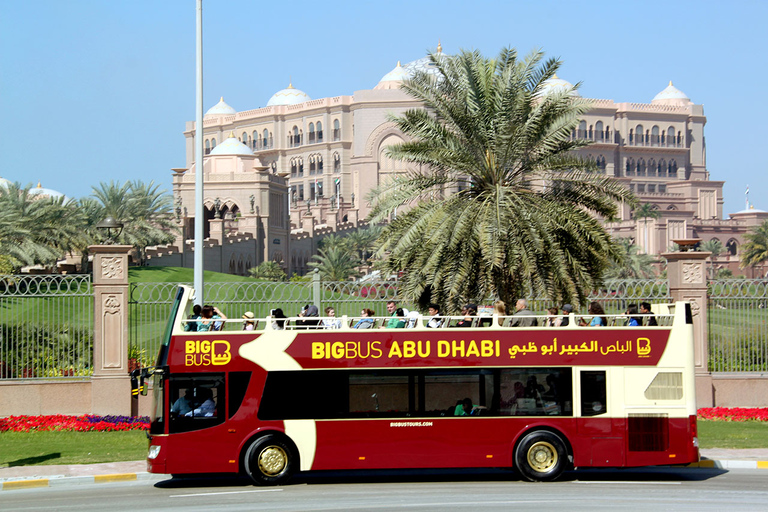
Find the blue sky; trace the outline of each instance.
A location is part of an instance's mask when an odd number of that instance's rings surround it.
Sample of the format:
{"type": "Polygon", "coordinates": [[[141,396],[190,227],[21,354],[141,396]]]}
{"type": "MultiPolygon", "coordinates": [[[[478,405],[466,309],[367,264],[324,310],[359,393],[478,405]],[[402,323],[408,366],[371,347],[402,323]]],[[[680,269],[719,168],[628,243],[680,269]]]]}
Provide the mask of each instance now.
{"type": "MultiPolygon", "coordinates": [[[[768,2],[739,0],[728,2],[679,0],[631,2],[603,1],[461,1],[315,2],[291,1],[273,2],[204,0],[204,109],[212,107],[222,95],[237,111],[263,107],[273,93],[287,86],[289,80],[313,98],[353,94],[355,90],[370,89],[400,60],[405,63],[422,57],[440,41],[446,53],[472,48],[494,57],[503,46],[515,46],[522,54],[538,47],[564,61],[559,76],[574,83],[582,81],[582,96],[632,102],[648,102],[671,81],[697,104],[704,104],[708,168],[711,180],[724,180],[725,214],[744,209],[746,185],[750,185],[750,203],[768,211],[768,190],[762,121],[768,119],[768,100],[765,96],[768,2]]],[[[0,0],[0,135],[6,151],[0,161],[0,177],[58,190],[71,197],[86,197],[99,182],[139,179],[171,189],[171,168],[185,166],[183,129],[186,121],[195,119],[195,0],[37,0],[33,2],[0,0]]]]}

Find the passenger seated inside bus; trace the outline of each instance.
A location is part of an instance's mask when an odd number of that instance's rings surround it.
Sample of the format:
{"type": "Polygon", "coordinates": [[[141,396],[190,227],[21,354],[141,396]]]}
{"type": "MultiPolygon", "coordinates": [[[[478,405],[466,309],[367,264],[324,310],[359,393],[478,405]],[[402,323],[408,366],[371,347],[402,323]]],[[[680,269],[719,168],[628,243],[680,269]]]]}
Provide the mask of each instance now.
{"type": "Polygon", "coordinates": [[[320,322],[319,317],[319,311],[316,305],[306,305],[298,315],[303,320],[296,320],[296,329],[317,329],[320,322]]]}
{"type": "Polygon", "coordinates": [[[194,409],[194,393],[192,388],[187,388],[184,395],[180,397],[175,401],[171,407],[170,411],[173,415],[180,416],[186,415],[186,414],[194,409]]]}
{"type": "Polygon", "coordinates": [[[196,397],[196,402],[200,404],[199,406],[184,414],[184,416],[191,417],[214,417],[216,414],[216,405],[213,399],[213,394],[210,388],[204,388],[197,388],[196,397]]]}
{"type": "Polygon", "coordinates": [[[472,414],[473,408],[473,404],[471,398],[466,398],[462,400],[458,400],[454,410],[454,416],[468,416],[472,414]]]}
{"type": "Polygon", "coordinates": [[[358,329],[366,329],[374,327],[375,320],[373,317],[375,316],[375,312],[368,308],[366,308],[361,311],[361,316],[360,320],[356,322],[353,328],[358,329]]]}
{"type": "Polygon", "coordinates": [[[202,321],[198,322],[198,331],[219,331],[223,328],[224,322],[220,320],[226,320],[227,318],[216,306],[206,305],[201,309],[202,321]]]}

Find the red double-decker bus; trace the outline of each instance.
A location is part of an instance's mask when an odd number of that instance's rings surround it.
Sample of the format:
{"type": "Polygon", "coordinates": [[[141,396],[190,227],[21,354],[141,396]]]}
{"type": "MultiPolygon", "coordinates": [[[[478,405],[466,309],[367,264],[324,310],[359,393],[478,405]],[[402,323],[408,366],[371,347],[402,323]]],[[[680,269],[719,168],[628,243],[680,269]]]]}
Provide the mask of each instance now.
{"type": "Polygon", "coordinates": [[[456,328],[445,318],[440,328],[427,328],[427,318],[419,318],[412,329],[353,329],[357,319],[343,317],[329,328],[290,320],[260,320],[256,329],[247,331],[230,321],[221,331],[185,332],[193,290],[180,286],[156,366],[143,372],[153,379],[154,401],[147,468],[154,473],[246,473],[258,484],[282,484],[298,471],[406,468],[514,467],[527,481],[551,481],[570,468],[684,464],[698,461],[692,323],[688,303],[656,306],[657,327],[580,327],[578,315],[571,315],[569,327],[505,327],[506,319],[494,316],[469,328],[456,328]]]}

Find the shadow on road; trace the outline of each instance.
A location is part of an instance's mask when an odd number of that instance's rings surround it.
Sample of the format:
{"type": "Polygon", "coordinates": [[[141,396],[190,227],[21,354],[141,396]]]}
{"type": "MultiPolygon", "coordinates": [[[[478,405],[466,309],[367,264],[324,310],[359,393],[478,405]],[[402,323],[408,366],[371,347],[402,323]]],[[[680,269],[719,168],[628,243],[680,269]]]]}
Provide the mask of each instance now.
{"type": "MultiPolygon", "coordinates": [[[[518,482],[525,483],[516,472],[508,469],[495,469],[480,468],[476,469],[430,469],[372,470],[340,471],[320,471],[296,474],[287,485],[321,485],[344,484],[455,482],[518,482]]],[[[584,469],[565,472],[557,482],[592,481],[704,481],[726,473],[726,470],[713,468],[659,467],[646,468],[618,468],[584,469]]],[[[254,485],[247,476],[231,475],[176,475],[172,478],[154,484],[159,488],[232,487],[244,487],[254,485]]]]}

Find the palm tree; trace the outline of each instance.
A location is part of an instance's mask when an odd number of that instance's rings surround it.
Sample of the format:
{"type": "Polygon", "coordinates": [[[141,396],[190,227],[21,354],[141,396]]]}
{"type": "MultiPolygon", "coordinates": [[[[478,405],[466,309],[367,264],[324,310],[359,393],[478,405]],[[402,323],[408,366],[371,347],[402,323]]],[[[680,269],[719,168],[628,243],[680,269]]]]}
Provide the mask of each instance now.
{"type": "Polygon", "coordinates": [[[711,279],[715,279],[715,264],[714,262],[717,257],[725,251],[725,247],[723,245],[718,239],[712,239],[700,244],[699,249],[702,251],[711,253],[710,258],[710,273],[711,279]]]}
{"type": "Polygon", "coordinates": [[[651,256],[640,252],[638,247],[628,238],[619,238],[618,241],[621,247],[621,251],[624,257],[621,261],[613,261],[606,270],[604,275],[605,279],[647,279],[655,276],[652,265],[654,260],[651,256]]]}
{"type": "Polygon", "coordinates": [[[619,201],[635,202],[627,188],[597,172],[594,164],[576,157],[573,152],[589,142],[570,137],[580,118],[590,107],[590,103],[569,91],[547,91],[547,80],[553,77],[561,63],[536,51],[520,59],[514,49],[503,49],[496,59],[485,58],[477,52],[462,51],[458,56],[430,55],[437,76],[421,71],[404,83],[403,89],[426,105],[391,119],[412,140],[388,149],[389,157],[421,164],[369,194],[372,205],[371,222],[383,220],[400,205],[406,205],[384,230],[378,247],[389,271],[405,271],[400,290],[406,299],[434,301],[455,309],[459,302],[497,297],[506,302],[523,295],[546,295],[555,301],[584,302],[588,292],[598,284],[609,261],[620,257],[620,250],[595,217],[610,218],[616,214],[619,201]]]}
{"type": "Polygon", "coordinates": [[[288,280],[285,272],[277,262],[271,261],[265,261],[255,267],[249,269],[249,275],[254,278],[270,281],[275,281],[279,282],[288,280]]]}
{"type": "Polygon", "coordinates": [[[23,187],[18,183],[14,183],[0,189],[0,251],[5,257],[5,264],[16,271],[23,265],[41,264],[50,267],[67,252],[77,246],[83,235],[84,219],[75,202],[62,197],[57,198],[39,197],[30,193],[30,186],[23,187]]]}
{"type": "Polygon", "coordinates": [[[313,261],[308,262],[308,266],[319,270],[321,276],[324,280],[333,281],[345,281],[352,277],[356,277],[360,274],[357,269],[357,261],[348,250],[340,247],[328,247],[330,248],[320,250],[318,254],[312,256],[313,261]]]}
{"type": "Polygon", "coordinates": [[[369,255],[373,252],[376,243],[382,232],[382,227],[377,225],[373,225],[365,229],[358,230],[351,233],[344,239],[347,240],[350,249],[354,251],[359,256],[361,265],[366,265],[369,255]]]}
{"type": "Polygon", "coordinates": [[[93,197],[101,206],[98,220],[111,216],[125,225],[118,241],[135,247],[138,253],[140,262],[144,261],[146,247],[172,242],[175,238],[175,232],[179,230],[178,226],[173,222],[173,202],[171,196],[152,182],[145,184],[140,181],[131,181],[122,185],[114,182],[102,183],[97,187],[93,187],[93,197]]]}
{"type": "Polygon", "coordinates": [[[764,261],[768,260],[768,221],[764,221],[762,224],[756,227],[750,232],[744,235],[747,242],[742,246],[740,268],[752,267],[753,268],[764,261]]]}
{"type": "Polygon", "coordinates": [[[657,218],[661,217],[656,205],[648,203],[643,203],[634,210],[634,215],[636,219],[643,219],[644,227],[644,250],[647,254],[649,245],[648,238],[648,228],[647,223],[649,218],[657,219],[657,218]]]}

